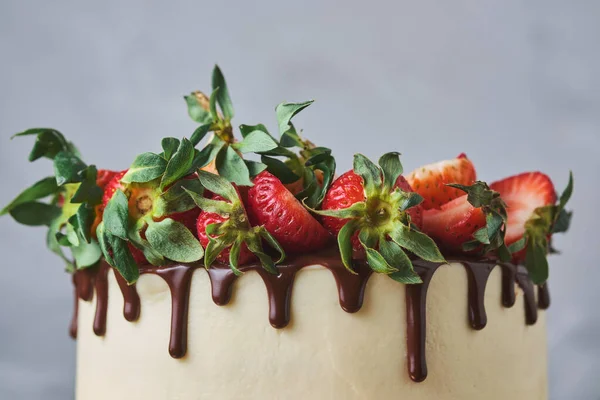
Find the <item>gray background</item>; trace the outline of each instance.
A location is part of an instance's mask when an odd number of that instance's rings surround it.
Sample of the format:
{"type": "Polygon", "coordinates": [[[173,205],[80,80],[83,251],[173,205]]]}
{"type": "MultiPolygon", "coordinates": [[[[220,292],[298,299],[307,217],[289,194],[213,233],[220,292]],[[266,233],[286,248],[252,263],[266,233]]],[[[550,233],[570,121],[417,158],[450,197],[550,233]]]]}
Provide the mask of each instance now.
{"type": "MultiPolygon", "coordinates": [[[[598,244],[597,233],[600,160],[599,2],[592,1],[397,1],[393,2],[359,1],[245,2],[119,1],[83,2],[2,0],[0,7],[0,204],[6,204],[22,187],[48,174],[49,162],[26,163],[31,140],[8,141],[11,134],[32,126],[57,127],[78,144],[88,162],[111,169],[125,169],[138,152],[158,149],[160,137],[190,135],[196,125],[187,118],[182,95],[194,89],[209,89],[212,65],[218,61],[226,74],[237,113],[236,124],[263,122],[275,129],[274,106],[282,101],[318,100],[297,119],[307,136],[320,144],[334,148],[341,171],[350,168],[352,154],[360,151],[373,158],[394,148],[402,152],[406,170],[465,151],[476,164],[480,178],[490,180],[527,170],[541,169],[551,176],[561,191],[570,168],[575,172],[576,190],[570,206],[577,210],[570,234],[556,238],[556,246],[564,252],[551,260],[552,307],[549,313],[550,386],[553,399],[600,399],[599,293],[598,244]]],[[[71,399],[74,371],[74,344],[66,334],[72,306],[71,284],[60,263],[44,249],[44,230],[19,226],[7,217],[0,219],[2,266],[0,278],[0,399],[71,399]]]]}

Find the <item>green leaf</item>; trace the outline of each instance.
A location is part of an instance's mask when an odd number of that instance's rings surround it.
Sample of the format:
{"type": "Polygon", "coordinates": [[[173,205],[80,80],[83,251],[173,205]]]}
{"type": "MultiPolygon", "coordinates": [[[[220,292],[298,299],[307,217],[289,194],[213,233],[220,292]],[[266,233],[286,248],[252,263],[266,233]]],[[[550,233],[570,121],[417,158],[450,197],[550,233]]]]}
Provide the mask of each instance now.
{"type": "Polygon", "coordinates": [[[97,242],[93,241],[89,242],[81,241],[79,245],[71,247],[71,249],[76,265],[78,269],[82,269],[94,265],[99,261],[102,256],[102,252],[97,242]]]}
{"type": "Polygon", "coordinates": [[[423,201],[423,197],[418,194],[419,193],[413,192],[404,192],[400,194],[404,201],[401,203],[400,208],[401,211],[404,211],[408,209],[418,205],[423,201]]]}
{"type": "Polygon", "coordinates": [[[241,242],[237,240],[231,245],[230,250],[229,258],[230,266],[231,266],[233,270],[239,270],[239,264],[238,262],[241,250],[241,242]]]}
{"type": "Polygon", "coordinates": [[[218,143],[213,143],[209,144],[199,151],[195,150],[193,163],[190,169],[190,173],[206,166],[215,159],[218,153],[223,147],[225,145],[225,141],[219,140],[218,143]]]}
{"type": "Polygon", "coordinates": [[[233,210],[233,205],[224,201],[217,200],[211,199],[206,198],[192,191],[185,189],[190,197],[198,207],[204,211],[212,213],[216,213],[220,215],[225,216],[231,214],[233,210]]]}
{"type": "Polygon", "coordinates": [[[570,171],[568,184],[564,191],[563,192],[560,197],[559,204],[559,210],[562,210],[569,200],[572,194],[573,190],[573,176],[572,171],[570,171]]]}
{"type": "Polygon", "coordinates": [[[359,218],[365,215],[366,211],[366,202],[358,202],[351,205],[350,207],[342,209],[317,210],[311,209],[311,211],[319,215],[333,217],[341,219],[355,218],[359,218]]]}
{"type": "Polygon", "coordinates": [[[275,262],[276,264],[280,263],[284,260],[286,256],[285,252],[283,248],[275,238],[263,227],[255,227],[256,231],[269,246],[275,250],[280,254],[280,258],[275,262]]]}
{"type": "Polygon", "coordinates": [[[385,240],[381,240],[379,244],[379,250],[384,259],[388,262],[389,265],[393,265],[398,271],[388,275],[390,278],[398,282],[406,284],[417,284],[422,283],[420,276],[414,271],[412,263],[410,259],[396,242],[385,240]]]}
{"type": "Polygon", "coordinates": [[[167,137],[162,139],[161,144],[162,147],[164,152],[164,157],[166,160],[170,160],[173,155],[176,151],[180,144],[180,143],[179,139],[172,137],[167,137]]]}
{"type": "Polygon", "coordinates": [[[193,133],[191,136],[190,141],[194,147],[198,145],[210,130],[212,124],[208,123],[198,127],[193,133]]]}
{"type": "Polygon", "coordinates": [[[382,181],[381,177],[382,173],[380,169],[372,162],[368,158],[361,154],[356,154],[354,157],[353,169],[356,174],[362,177],[365,190],[368,196],[372,195],[378,192],[382,185],[382,181]]]}
{"type": "Polygon", "coordinates": [[[49,128],[34,128],[18,133],[12,136],[12,138],[16,137],[32,135],[37,135],[36,141],[32,150],[29,156],[29,161],[32,162],[42,157],[53,159],[61,151],[71,152],[75,153],[70,145],[59,131],[49,128]]]}
{"type": "Polygon", "coordinates": [[[221,176],[204,171],[199,171],[198,173],[199,179],[202,185],[208,190],[212,192],[221,196],[232,203],[239,201],[238,193],[232,184],[228,180],[221,176]]]}
{"type": "Polygon", "coordinates": [[[112,258],[113,264],[111,264],[123,277],[130,284],[135,282],[139,277],[139,270],[128,246],[128,242],[107,232],[106,231],[105,235],[112,251],[112,258]]]}
{"type": "Polygon", "coordinates": [[[255,177],[256,176],[262,172],[267,169],[267,165],[260,162],[258,162],[250,160],[244,160],[245,163],[249,171],[251,177],[255,177]]]}
{"type": "Polygon", "coordinates": [[[151,181],[161,176],[165,172],[167,165],[167,161],[157,154],[148,152],[138,155],[131,166],[128,171],[123,177],[121,181],[125,183],[131,183],[136,182],[143,183],[151,181]]]}
{"type": "Polygon", "coordinates": [[[525,236],[522,237],[522,238],[508,246],[509,251],[513,254],[518,252],[525,248],[526,244],[527,244],[527,240],[525,236]]]}
{"type": "Polygon", "coordinates": [[[227,120],[231,120],[234,115],[234,111],[233,107],[225,79],[219,67],[216,64],[213,71],[212,80],[212,85],[213,89],[219,88],[216,99],[223,113],[224,118],[227,120]]]}
{"type": "Polygon", "coordinates": [[[71,153],[62,151],[55,155],[54,160],[54,171],[57,184],[59,186],[69,183],[81,182],[80,174],[87,166],[78,157],[71,153]]]}
{"type": "Polygon", "coordinates": [[[390,191],[394,186],[398,178],[403,172],[403,168],[399,157],[401,153],[395,152],[391,152],[383,155],[379,160],[379,164],[383,172],[384,180],[384,184],[387,191],[390,191]]]}
{"type": "Polygon", "coordinates": [[[182,224],[169,218],[160,221],[149,224],[146,233],[146,237],[152,248],[165,257],[176,262],[188,263],[200,260],[204,254],[203,248],[191,232],[182,224]]]}
{"type": "Polygon", "coordinates": [[[306,102],[300,103],[283,103],[279,104],[276,108],[276,115],[277,117],[280,135],[284,135],[291,127],[290,121],[294,116],[314,102],[314,99],[306,102]]]}
{"type": "Polygon", "coordinates": [[[374,249],[364,246],[366,254],[367,262],[372,270],[378,273],[386,274],[390,274],[398,271],[398,269],[388,264],[388,263],[380,253],[374,249]]]}
{"type": "Polygon", "coordinates": [[[256,130],[247,135],[241,142],[235,143],[232,146],[237,150],[243,153],[250,153],[252,152],[257,153],[269,151],[274,149],[278,147],[278,145],[268,134],[258,130],[256,130]]]}
{"type": "Polygon", "coordinates": [[[202,125],[208,124],[209,126],[213,121],[213,120],[208,110],[205,109],[199,99],[199,96],[205,96],[199,92],[197,92],[184,97],[187,105],[188,113],[191,119],[202,125]]]}
{"type": "Polygon", "coordinates": [[[83,238],[84,238],[87,243],[91,243],[92,240],[91,231],[92,226],[95,219],[95,212],[94,208],[86,204],[82,204],[78,209],[76,213],[69,220],[73,219],[78,222],[71,225],[76,226],[78,234],[83,238]]]}
{"type": "Polygon", "coordinates": [[[264,269],[268,272],[272,274],[277,275],[279,272],[276,267],[274,262],[270,256],[263,252],[263,249],[260,240],[248,240],[245,242],[250,251],[258,257],[261,264],[264,269]]]}
{"type": "Polygon", "coordinates": [[[188,139],[183,138],[177,150],[173,156],[169,161],[167,165],[163,176],[162,177],[160,185],[160,189],[163,190],[176,181],[184,177],[192,166],[194,158],[194,147],[188,139]]]}
{"type": "Polygon", "coordinates": [[[548,264],[546,256],[548,248],[546,238],[544,237],[539,238],[535,237],[530,237],[526,252],[525,265],[529,273],[531,280],[536,284],[542,284],[548,279],[548,264]]]}
{"type": "Polygon", "coordinates": [[[252,125],[247,125],[243,124],[239,126],[239,129],[241,134],[244,138],[254,131],[260,131],[265,133],[272,137],[269,133],[267,128],[262,124],[252,125]]]}
{"type": "Polygon", "coordinates": [[[103,214],[104,228],[106,232],[125,240],[127,240],[128,224],[129,217],[128,210],[128,200],[125,194],[120,190],[116,190],[106,207],[103,214]]]}
{"type": "Polygon", "coordinates": [[[214,88],[209,100],[209,110],[212,121],[216,121],[220,120],[220,118],[218,114],[216,106],[217,104],[217,99],[219,95],[220,87],[215,87],[217,88],[214,88]]]}
{"type": "Polygon", "coordinates": [[[401,223],[397,223],[394,230],[389,233],[390,236],[393,241],[402,247],[410,251],[424,260],[432,262],[445,262],[445,260],[434,241],[430,237],[425,234],[412,229],[401,223]]]}
{"type": "Polygon", "coordinates": [[[352,243],[352,238],[355,233],[359,227],[357,221],[349,221],[341,228],[338,234],[337,238],[338,246],[340,251],[341,259],[343,264],[348,270],[354,274],[358,274],[353,270],[352,259],[353,252],[352,243]]]}
{"type": "Polygon", "coordinates": [[[478,208],[492,204],[492,200],[498,196],[498,192],[491,190],[485,182],[479,181],[475,181],[472,185],[468,186],[457,184],[448,184],[445,186],[456,188],[465,192],[468,194],[467,201],[474,207],[478,208]]]}
{"type": "Polygon", "coordinates": [[[175,183],[165,192],[160,195],[156,201],[153,208],[153,216],[158,218],[172,214],[188,211],[196,207],[196,205],[191,197],[187,193],[186,189],[192,192],[201,194],[203,192],[203,188],[198,179],[181,179],[175,183]]]}
{"type": "Polygon", "coordinates": [[[559,233],[566,232],[570,226],[570,222],[572,218],[572,212],[569,212],[563,209],[561,209],[552,228],[552,233],[559,233]]]}
{"type": "Polygon", "coordinates": [[[244,161],[231,146],[225,146],[218,152],[216,159],[216,167],[219,174],[231,182],[243,186],[253,186],[253,185],[250,179],[250,173],[244,161]]]}
{"type": "Polygon", "coordinates": [[[282,183],[287,184],[295,182],[300,178],[296,173],[283,162],[275,158],[270,157],[262,155],[261,159],[262,163],[264,163],[267,167],[267,171],[276,176],[282,183]]]}
{"type": "Polygon", "coordinates": [[[87,203],[90,205],[97,205],[102,202],[103,190],[97,186],[97,171],[95,166],[91,165],[80,172],[81,183],[70,201],[72,203],[87,203]]]}
{"type": "Polygon", "coordinates": [[[0,211],[0,216],[5,214],[15,207],[21,204],[44,198],[52,194],[56,194],[59,190],[54,177],[47,177],[37,182],[22,192],[6,206],[0,211]]]}
{"type": "Polygon", "coordinates": [[[33,201],[31,202],[22,203],[12,208],[9,212],[12,217],[19,223],[30,226],[49,226],[57,218],[61,215],[61,209],[55,205],[51,205],[33,201]]]}

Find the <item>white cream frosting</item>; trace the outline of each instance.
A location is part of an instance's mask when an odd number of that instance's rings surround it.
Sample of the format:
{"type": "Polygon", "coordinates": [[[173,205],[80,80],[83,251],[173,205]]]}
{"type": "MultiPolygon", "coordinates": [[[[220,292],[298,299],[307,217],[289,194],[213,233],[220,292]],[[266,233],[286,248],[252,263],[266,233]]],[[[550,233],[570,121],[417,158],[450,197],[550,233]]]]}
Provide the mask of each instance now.
{"type": "Polygon", "coordinates": [[[459,264],[441,266],[432,278],[427,297],[427,330],[426,349],[428,376],[424,382],[416,383],[410,380],[407,369],[405,286],[374,273],[367,285],[362,309],[354,314],[343,312],[338,301],[338,293],[332,273],[323,268],[304,268],[297,273],[292,295],[290,324],[285,329],[274,329],[269,325],[266,287],[256,272],[249,272],[235,282],[231,301],[226,307],[213,304],[208,273],[199,269],[194,272],[190,295],[187,355],[182,359],[172,359],[168,351],[171,313],[171,295],[166,283],[157,275],[143,275],[136,284],[141,300],[141,315],[136,323],[127,322],[123,316],[123,298],[113,274],[109,272],[109,301],[106,337],[95,337],[92,328],[96,301],[79,303],[76,398],[80,400],[111,399],[143,400],[240,399],[385,399],[538,400],[547,399],[547,368],[545,312],[541,310],[536,325],[526,325],[522,290],[517,288],[517,301],[511,309],[501,305],[501,270],[496,267],[489,278],[485,295],[488,324],[482,331],[475,331],[469,325],[467,315],[467,271],[459,264]]]}

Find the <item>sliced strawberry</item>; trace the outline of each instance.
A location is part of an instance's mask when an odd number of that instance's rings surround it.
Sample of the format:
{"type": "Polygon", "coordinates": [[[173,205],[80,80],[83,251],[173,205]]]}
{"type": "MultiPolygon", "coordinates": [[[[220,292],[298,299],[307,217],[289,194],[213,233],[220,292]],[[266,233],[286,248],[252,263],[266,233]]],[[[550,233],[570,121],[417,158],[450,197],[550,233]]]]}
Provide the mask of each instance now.
{"type": "Polygon", "coordinates": [[[253,179],[254,186],[248,190],[248,213],[252,224],[264,227],[281,245],[286,252],[295,253],[310,251],[315,251],[325,246],[331,238],[328,231],[319,223],[281,182],[281,181],[265,170],[253,179]]]}
{"type": "Polygon", "coordinates": [[[499,192],[501,197],[507,205],[508,218],[505,238],[505,242],[508,246],[522,238],[525,232],[525,224],[533,214],[536,208],[554,204],[556,201],[556,194],[554,186],[552,182],[548,176],[540,172],[528,172],[506,178],[502,180],[495,182],[490,185],[491,189],[499,192]]]}
{"type": "Polygon", "coordinates": [[[463,252],[462,244],[473,239],[473,233],[480,228],[484,227],[486,223],[485,215],[482,209],[473,207],[467,200],[468,196],[464,193],[463,196],[457,198],[441,206],[441,209],[431,209],[423,211],[423,231],[430,236],[437,242],[439,246],[453,252],[463,252]]]}
{"type": "Polygon", "coordinates": [[[411,187],[424,198],[422,205],[424,210],[439,208],[444,204],[458,197],[464,196],[464,192],[458,189],[446,186],[449,182],[467,186],[472,184],[476,179],[476,172],[473,164],[463,152],[457,158],[426,165],[416,169],[407,175],[407,180],[411,187]]]}

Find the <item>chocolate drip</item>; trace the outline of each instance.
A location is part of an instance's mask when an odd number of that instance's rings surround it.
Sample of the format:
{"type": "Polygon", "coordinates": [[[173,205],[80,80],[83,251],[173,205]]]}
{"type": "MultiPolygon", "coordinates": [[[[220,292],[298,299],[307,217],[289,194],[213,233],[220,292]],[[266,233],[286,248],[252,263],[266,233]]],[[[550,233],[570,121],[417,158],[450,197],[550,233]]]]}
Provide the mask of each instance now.
{"type": "Polygon", "coordinates": [[[189,300],[191,280],[195,267],[184,265],[170,266],[172,267],[154,268],[144,272],[151,272],[160,276],[168,285],[171,293],[172,301],[171,329],[170,333],[169,352],[173,358],[180,358],[184,357],[187,351],[187,337],[189,300]]]}
{"type": "Polygon", "coordinates": [[[279,269],[280,273],[277,275],[272,274],[261,268],[255,268],[263,280],[267,289],[269,304],[269,320],[271,325],[275,328],[283,328],[288,325],[290,320],[291,296],[293,284],[296,272],[300,268],[288,266],[279,269]]]}
{"type": "Polygon", "coordinates": [[[78,338],[77,337],[78,316],[78,312],[79,298],[77,288],[77,275],[73,273],[72,277],[74,296],[74,308],[72,318],[70,323],[69,332],[70,336],[74,339],[78,338]]]}
{"type": "Polygon", "coordinates": [[[516,280],[519,285],[522,289],[524,294],[525,314],[526,318],[526,324],[531,325],[536,324],[538,316],[538,311],[536,302],[535,297],[534,286],[532,282],[529,278],[526,272],[518,271],[516,275],[516,280]]]}
{"type": "Polygon", "coordinates": [[[354,268],[357,274],[352,274],[347,272],[340,259],[339,263],[333,264],[330,263],[325,266],[332,272],[335,279],[338,291],[339,302],[342,309],[349,313],[354,313],[360,310],[363,304],[365,288],[369,278],[373,272],[366,263],[354,262],[354,268]]]}
{"type": "Polygon", "coordinates": [[[415,285],[406,285],[405,293],[406,299],[407,335],[407,356],[409,376],[414,382],[421,382],[427,378],[427,368],[425,351],[426,331],[426,300],[428,287],[433,276],[440,264],[426,262],[419,260],[413,261],[414,269],[419,275],[423,282],[415,285]]]}
{"type": "Polygon", "coordinates": [[[548,309],[550,305],[550,296],[548,288],[548,284],[547,282],[538,286],[538,308],[544,310],[548,309]]]}
{"type": "Polygon", "coordinates": [[[140,313],[140,299],[136,289],[135,285],[129,285],[125,279],[114,269],[114,274],[124,299],[124,304],[123,313],[126,320],[132,322],[138,320],[140,313]]]}
{"type": "Polygon", "coordinates": [[[484,299],[486,285],[490,274],[494,268],[496,264],[484,263],[480,263],[462,262],[468,273],[468,316],[471,327],[476,330],[481,330],[487,325],[487,316],[485,308],[484,299]]]}
{"type": "Polygon", "coordinates": [[[232,287],[237,277],[228,265],[216,265],[206,271],[208,272],[211,283],[212,298],[214,303],[220,306],[228,304],[231,298],[232,292],[232,287]]]}
{"type": "Polygon", "coordinates": [[[98,336],[105,336],[106,328],[108,301],[108,273],[110,266],[103,262],[100,266],[94,278],[94,286],[96,294],[96,311],[93,326],[94,333],[98,336]]]}
{"type": "Polygon", "coordinates": [[[515,290],[516,278],[516,269],[514,265],[508,264],[500,264],[502,272],[502,303],[505,307],[510,308],[515,304],[516,298],[515,290]]]}

